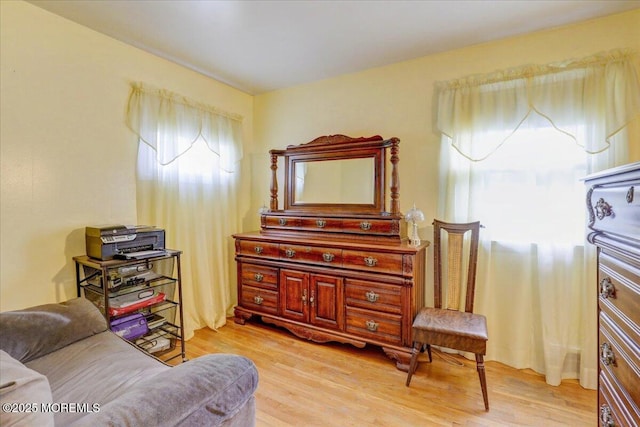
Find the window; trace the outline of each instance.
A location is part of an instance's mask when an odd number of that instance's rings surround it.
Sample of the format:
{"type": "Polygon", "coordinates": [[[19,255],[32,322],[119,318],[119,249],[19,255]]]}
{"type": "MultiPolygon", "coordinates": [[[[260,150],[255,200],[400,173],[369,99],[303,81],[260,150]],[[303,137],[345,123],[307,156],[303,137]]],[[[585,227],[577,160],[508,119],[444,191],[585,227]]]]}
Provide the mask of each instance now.
{"type": "Polygon", "coordinates": [[[437,126],[442,135],[441,194],[437,216],[451,222],[481,221],[486,227],[482,232],[477,281],[476,310],[487,316],[490,338],[486,357],[520,368],[528,367],[545,374],[547,384],[558,385],[563,378],[579,378],[583,387],[596,387],[598,371],[592,332],[597,324],[597,311],[593,309],[588,283],[595,283],[595,250],[584,243],[585,188],[581,180],[586,174],[627,162],[628,141],[623,129],[640,113],[640,91],[635,54],[623,51],[611,51],[584,58],[553,64],[531,65],[453,80],[439,84],[437,126]]]}
{"type": "Polygon", "coordinates": [[[214,328],[224,325],[228,311],[233,307],[234,284],[231,279],[235,273],[230,263],[233,258],[233,247],[229,245],[229,236],[240,229],[239,220],[243,216],[238,210],[238,174],[234,173],[242,156],[242,118],[166,90],[153,88],[140,84],[132,84],[127,111],[127,124],[138,137],[137,181],[136,192],[138,223],[152,224],[167,230],[166,246],[184,251],[182,267],[185,337],[192,336],[193,330],[206,326],[214,328]]]}
{"type": "Polygon", "coordinates": [[[549,126],[543,128],[518,130],[495,152],[485,160],[473,164],[474,185],[472,207],[481,221],[491,232],[492,239],[497,241],[523,243],[541,243],[582,244],[584,237],[584,184],[579,180],[587,174],[587,161],[584,149],[576,144],[574,139],[549,126]]]}

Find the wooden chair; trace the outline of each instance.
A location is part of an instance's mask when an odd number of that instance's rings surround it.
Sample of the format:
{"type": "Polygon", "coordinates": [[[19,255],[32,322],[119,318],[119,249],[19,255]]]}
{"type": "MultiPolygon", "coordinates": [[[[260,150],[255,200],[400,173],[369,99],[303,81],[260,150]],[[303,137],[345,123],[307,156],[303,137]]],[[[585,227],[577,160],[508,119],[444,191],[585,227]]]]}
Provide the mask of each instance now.
{"type": "Polygon", "coordinates": [[[485,316],[473,313],[480,222],[455,224],[434,220],[434,308],[423,307],[416,316],[412,328],[414,345],[406,383],[408,387],[417,366],[417,358],[421,350],[426,346],[430,362],[432,360],[431,345],[474,353],[484,401],[485,410],[489,410],[484,363],[484,358],[488,336],[485,316]],[[464,311],[459,310],[464,296],[464,311]],[[470,232],[469,239],[465,245],[465,235],[470,232]],[[443,259],[442,254],[446,249],[447,259],[443,259]],[[446,262],[446,272],[442,264],[446,262]],[[466,284],[464,280],[466,267],[466,284]]]}

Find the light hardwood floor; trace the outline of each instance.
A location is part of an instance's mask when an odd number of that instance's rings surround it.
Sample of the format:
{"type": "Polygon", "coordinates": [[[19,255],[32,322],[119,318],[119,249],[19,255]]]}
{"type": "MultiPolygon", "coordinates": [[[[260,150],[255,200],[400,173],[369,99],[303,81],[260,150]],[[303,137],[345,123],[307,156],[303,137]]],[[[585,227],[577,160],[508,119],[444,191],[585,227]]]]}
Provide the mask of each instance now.
{"type": "Polygon", "coordinates": [[[210,353],[232,353],[244,355],[255,362],[260,376],[256,399],[258,427],[313,426],[579,426],[597,426],[596,391],[583,389],[575,380],[565,380],[559,388],[546,385],[543,377],[529,370],[517,370],[496,362],[486,362],[486,369],[490,406],[490,412],[484,411],[475,362],[434,351],[433,363],[428,363],[427,355],[421,355],[419,367],[409,387],[405,387],[406,373],[396,369],[395,364],[377,347],[356,348],[338,343],[316,344],[297,338],[287,331],[252,320],[242,327],[231,320],[216,332],[206,328],[195,332],[195,337],[187,342],[187,355],[191,358],[210,353]]]}

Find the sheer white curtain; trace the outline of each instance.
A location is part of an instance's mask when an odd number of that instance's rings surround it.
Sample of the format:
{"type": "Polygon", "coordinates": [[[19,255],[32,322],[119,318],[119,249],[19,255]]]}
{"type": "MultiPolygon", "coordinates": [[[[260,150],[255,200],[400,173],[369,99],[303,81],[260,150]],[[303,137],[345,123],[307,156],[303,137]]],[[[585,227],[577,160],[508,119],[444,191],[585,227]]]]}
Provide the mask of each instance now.
{"type": "Polygon", "coordinates": [[[637,70],[637,57],[630,52],[616,51],[579,60],[544,66],[529,66],[483,76],[475,76],[441,84],[438,89],[438,128],[442,134],[441,185],[438,215],[445,220],[462,222],[480,220],[484,225],[477,281],[476,311],[487,315],[489,331],[487,358],[519,368],[531,368],[546,375],[546,382],[557,386],[563,378],[578,378],[584,387],[595,388],[597,383],[595,252],[584,240],[585,191],[579,179],[590,173],[627,162],[627,142],[624,127],[640,113],[640,87],[637,70]]]}
{"type": "Polygon", "coordinates": [[[236,195],[238,178],[236,171],[242,154],[241,147],[242,117],[225,113],[208,106],[196,103],[169,91],[146,87],[141,84],[132,84],[127,113],[127,124],[139,138],[137,169],[137,210],[139,223],[157,226],[166,229],[166,247],[182,250],[183,306],[186,338],[192,337],[194,330],[207,326],[214,329],[224,324],[234,302],[235,288],[231,269],[234,252],[230,235],[239,229],[236,195]]]}

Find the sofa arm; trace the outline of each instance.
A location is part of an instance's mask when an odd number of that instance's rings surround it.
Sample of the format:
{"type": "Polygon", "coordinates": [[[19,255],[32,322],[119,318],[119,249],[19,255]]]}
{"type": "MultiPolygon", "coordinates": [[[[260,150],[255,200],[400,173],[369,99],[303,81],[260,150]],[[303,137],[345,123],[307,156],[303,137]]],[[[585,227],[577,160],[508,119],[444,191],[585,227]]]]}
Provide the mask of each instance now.
{"type": "Polygon", "coordinates": [[[105,319],[97,308],[89,301],[83,298],[76,298],[65,302],[42,305],[20,310],[0,313],[0,348],[20,362],[25,363],[45,355],[75,342],[106,330],[107,326],[105,319]]]}
{"type": "Polygon", "coordinates": [[[216,426],[234,416],[253,395],[258,385],[258,374],[254,363],[246,357],[228,354],[210,354],[189,361],[144,380],[123,391],[116,399],[102,406],[99,412],[91,413],[74,423],[73,427],[104,425],[131,426],[151,425],[156,426],[201,425],[216,426]]]}

